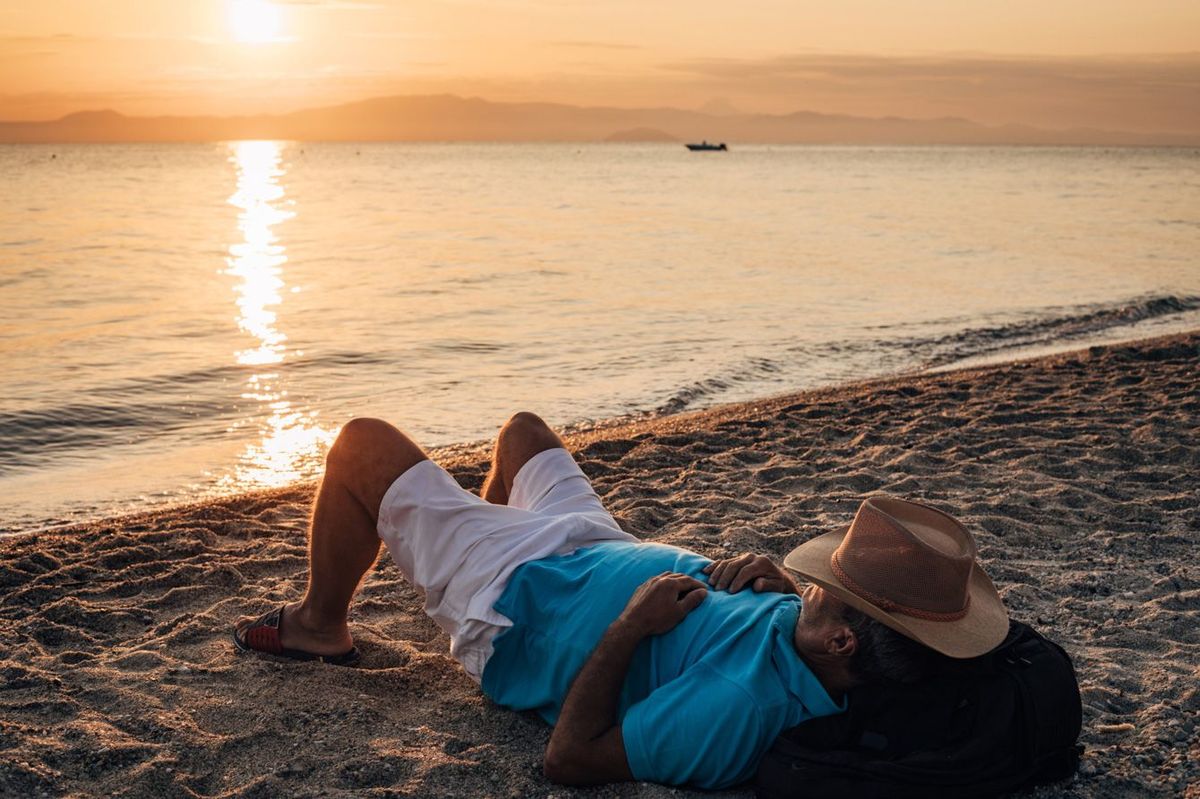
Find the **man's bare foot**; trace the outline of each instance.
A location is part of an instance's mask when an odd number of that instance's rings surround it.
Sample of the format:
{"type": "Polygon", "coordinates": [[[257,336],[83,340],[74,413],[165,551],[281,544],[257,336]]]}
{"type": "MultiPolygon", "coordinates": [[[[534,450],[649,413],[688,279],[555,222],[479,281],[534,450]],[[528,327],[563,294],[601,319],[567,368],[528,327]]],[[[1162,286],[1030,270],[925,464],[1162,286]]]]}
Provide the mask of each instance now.
{"type": "MultiPolygon", "coordinates": [[[[279,626],[279,643],[286,649],[297,650],[317,655],[330,656],[339,655],[349,651],[354,646],[347,624],[343,621],[339,627],[322,627],[313,625],[310,614],[306,614],[300,602],[285,604],[279,626]]],[[[240,634],[260,618],[247,616],[239,619],[235,626],[240,634]]]]}

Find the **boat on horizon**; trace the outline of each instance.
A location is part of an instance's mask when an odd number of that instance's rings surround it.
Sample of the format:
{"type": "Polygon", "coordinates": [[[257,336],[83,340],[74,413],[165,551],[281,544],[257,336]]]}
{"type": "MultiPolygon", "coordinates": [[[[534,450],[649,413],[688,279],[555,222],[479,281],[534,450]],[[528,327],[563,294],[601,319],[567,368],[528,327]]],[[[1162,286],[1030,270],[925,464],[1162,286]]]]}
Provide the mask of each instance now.
{"type": "Polygon", "coordinates": [[[688,143],[685,145],[689,151],[727,151],[728,149],[725,143],[710,143],[705,140],[700,143],[688,143]]]}

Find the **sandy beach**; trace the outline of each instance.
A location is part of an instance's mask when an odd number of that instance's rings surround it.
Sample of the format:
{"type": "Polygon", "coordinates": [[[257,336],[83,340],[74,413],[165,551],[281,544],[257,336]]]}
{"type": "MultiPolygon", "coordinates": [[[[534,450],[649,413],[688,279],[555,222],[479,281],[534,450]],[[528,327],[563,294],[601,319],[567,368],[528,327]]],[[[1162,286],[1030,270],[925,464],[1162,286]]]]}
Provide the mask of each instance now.
{"type": "MultiPolygon", "coordinates": [[[[1200,796],[1200,493],[1200,332],[998,366],[853,385],[577,433],[568,442],[620,523],[641,538],[692,548],[713,558],[747,550],[779,556],[805,539],[848,522],[862,497],[879,491],[925,501],[953,511],[975,533],[986,566],[1011,612],[1062,643],[1075,660],[1084,701],[1084,764],[1074,781],[1037,792],[1042,797],[1200,796]]],[[[300,486],[0,541],[0,796],[246,797],[289,796],[675,796],[689,793],[638,783],[574,792],[548,784],[540,773],[548,729],[536,717],[503,711],[486,699],[448,656],[446,642],[386,555],[376,564],[352,610],[352,628],[365,659],[357,670],[236,655],[228,637],[233,619],[299,597],[305,582],[305,528],[313,485],[300,486]]],[[[477,489],[488,465],[483,447],[432,453],[468,488],[477,489]]]]}

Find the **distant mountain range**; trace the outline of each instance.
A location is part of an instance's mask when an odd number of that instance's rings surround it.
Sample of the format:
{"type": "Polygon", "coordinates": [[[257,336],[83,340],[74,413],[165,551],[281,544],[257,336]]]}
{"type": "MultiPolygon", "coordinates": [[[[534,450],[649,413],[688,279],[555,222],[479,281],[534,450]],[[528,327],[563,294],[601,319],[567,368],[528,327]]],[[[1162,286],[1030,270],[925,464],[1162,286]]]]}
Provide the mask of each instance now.
{"type": "Polygon", "coordinates": [[[322,141],[488,141],[508,142],[685,141],[704,139],[731,143],[884,144],[1200,145],[1200,134],[1142,133],[1081,128],[1058,130],[1011,124],[992,127],[961,118],[913,119],[894,117],[874,118],[804,112],[777,115],[730,112],[724,108],[698,111],[667,108],[630,109],[543,103],[506,103],[447,95],[385,97],[276,115],[130,117],[111,110],[77,112],[54,121],[0,122],[0,142],[168,142],[267,139],[322,141]]]}

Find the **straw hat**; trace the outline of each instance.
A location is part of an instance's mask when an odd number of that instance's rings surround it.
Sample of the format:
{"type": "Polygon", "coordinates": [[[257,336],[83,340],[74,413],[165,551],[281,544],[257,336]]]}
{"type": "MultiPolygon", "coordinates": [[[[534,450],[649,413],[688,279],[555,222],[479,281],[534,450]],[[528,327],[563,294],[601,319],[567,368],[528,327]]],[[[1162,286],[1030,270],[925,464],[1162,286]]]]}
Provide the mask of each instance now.
{"type": "Polygon", "coordinates": [[[807,541],[785,556],[784,565],[846,603],[908,637],[952,658],[968,658],[983,654],[1000,644],[1008,632],[1008,615],[994,585],[976,561],[977,550],[973,538],[955,518],[925,505],[881,495],[863,500],[850,526],[807,541]]]}

